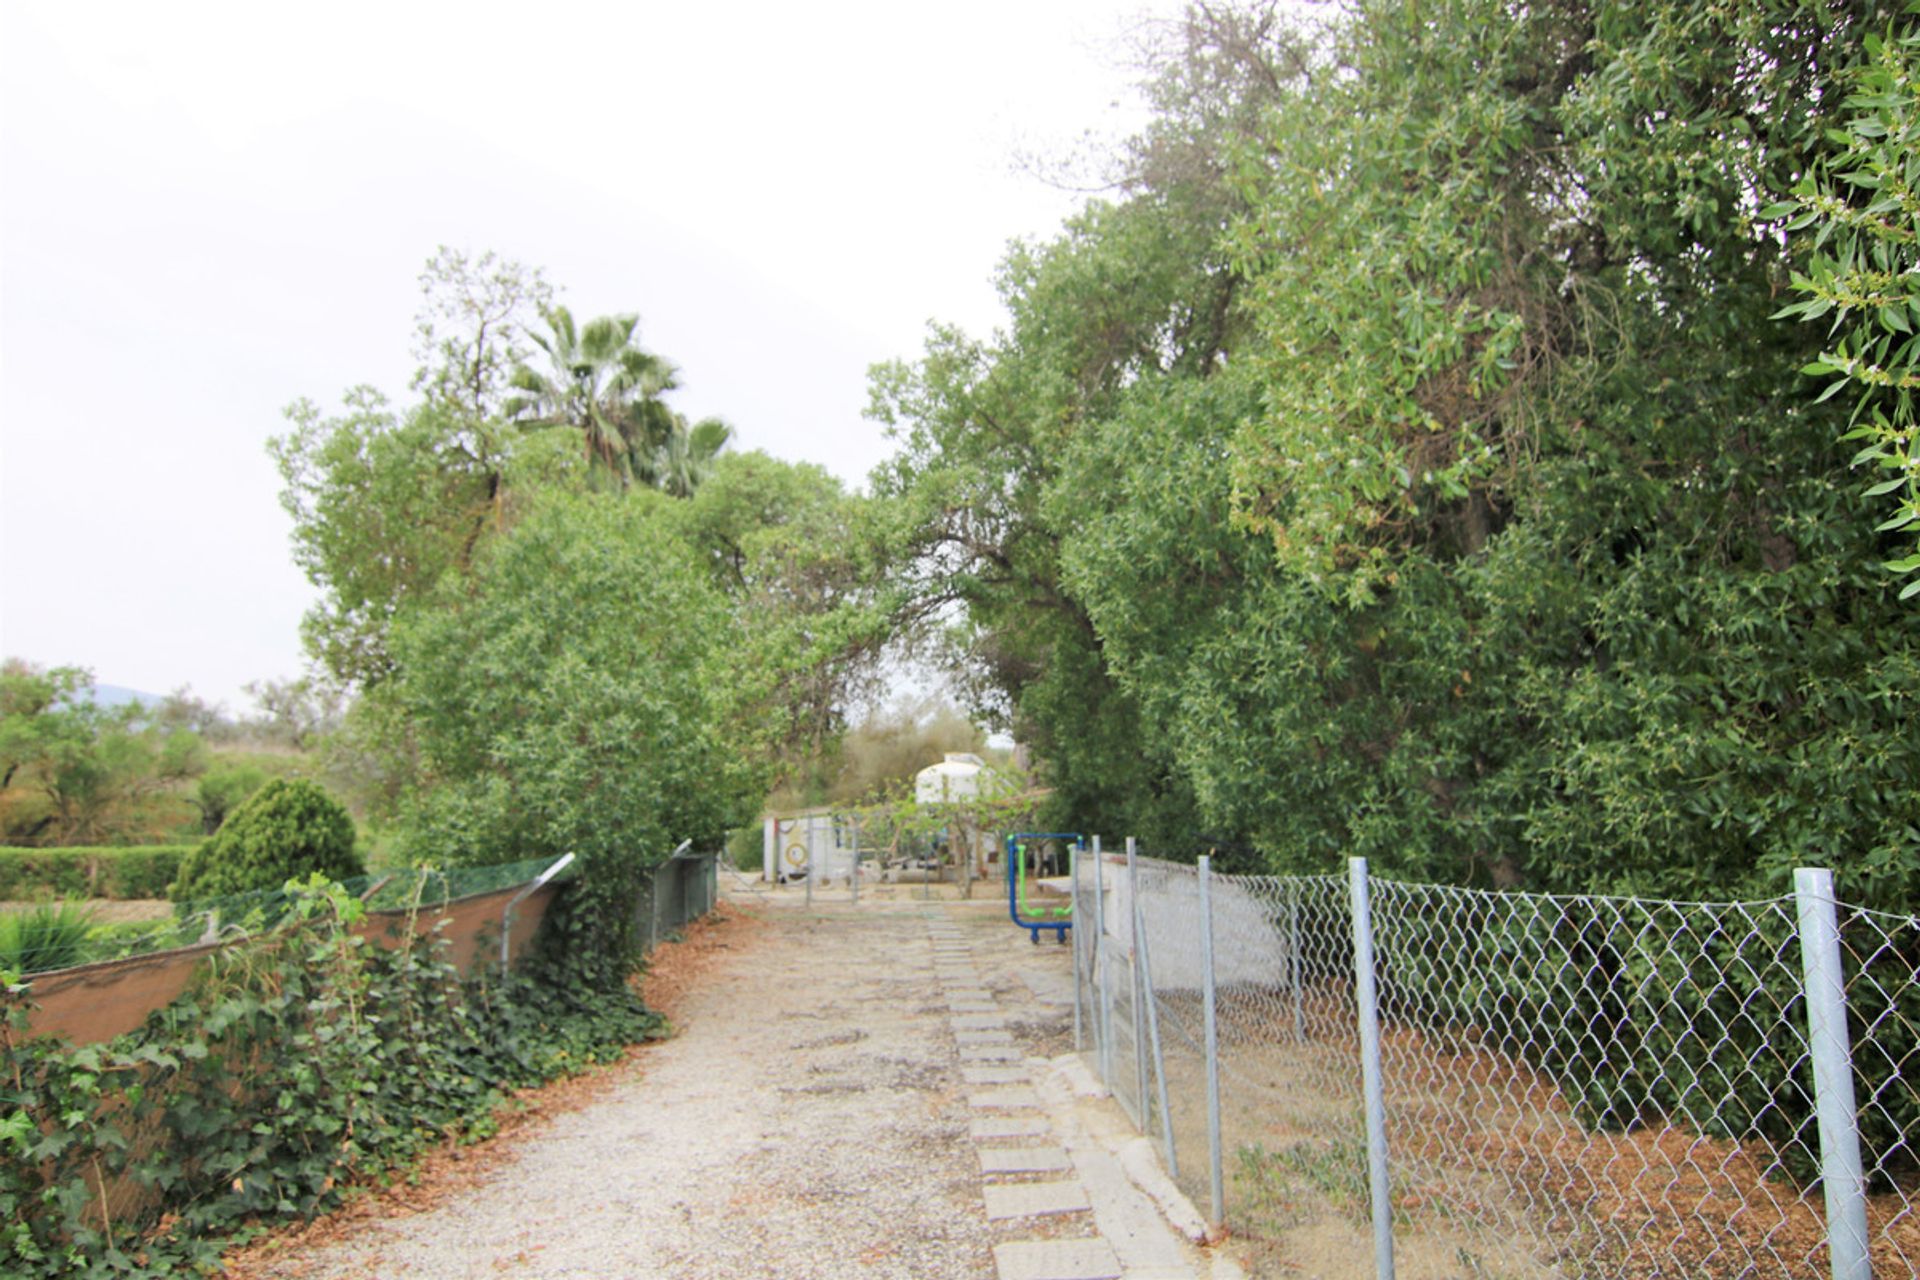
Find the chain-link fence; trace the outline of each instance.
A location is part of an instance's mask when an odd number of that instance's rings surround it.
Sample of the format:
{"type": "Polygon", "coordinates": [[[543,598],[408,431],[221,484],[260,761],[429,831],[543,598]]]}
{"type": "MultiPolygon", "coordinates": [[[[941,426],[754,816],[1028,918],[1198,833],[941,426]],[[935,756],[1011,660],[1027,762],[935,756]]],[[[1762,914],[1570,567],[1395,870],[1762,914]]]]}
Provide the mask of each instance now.
{"type": "MultiPolygon", "coordinates": [[[[282,890],[274,889],[157,906],[150,914],[133,919],[102,920],[93,902],[42,903],[0,915],[0,966],[31,974],[100,962],[137,957],[272,930],[288,916],[295,899],[282,890]]],[[[554,863],[554,858],[544,857],[482,867],[412,868],[348,879],[342,884],[372,911],[423,910],[526,883],[554,863]]]]}
{"type": "Polygon", "coordinates": [[[654,870],[636,905],[636,922],[643,949],[650,952],[658,944],[713,909],[718,900],[718,853],[677,853],[654,870]]]}
{"type": "MultiPolygon", "coordinates": [[[[33,905],[0,914],[0,968],[35,974],[230,940],[271,930],[284,921],[295,903],[291,894],[275,889],[158,906],[141,918],[104,920],[93,903],[57,902],[33,905]]],[[[372,912],[427,911],[531,882],[556,863],[553,857],[542,857],[481,867],[411,868],[347,879],[341,883],[372,912]]],[[[636,928],[646,950],[711,909],[717,900],[717,855],[681,852],[654,870],[635,904],[636,928]]]]}
{"type": "Polygon", "coordinates": [[[1491,892],[1367,878],[1218,876],[1193,866],[1111,856],[1083,858],[1075,877],[1078,1025],[1093,1063],[1142,1130],[1160,1142],[1180,1184],[1280,1274],[1417,1276],[1528,1277],[1909,1277],[1920,1264],[1920,1080],[1920,921],[1837,904],[1824,873],[1802,873],[1798,894],[1769,902],[1708,904],[1491,892]]]}

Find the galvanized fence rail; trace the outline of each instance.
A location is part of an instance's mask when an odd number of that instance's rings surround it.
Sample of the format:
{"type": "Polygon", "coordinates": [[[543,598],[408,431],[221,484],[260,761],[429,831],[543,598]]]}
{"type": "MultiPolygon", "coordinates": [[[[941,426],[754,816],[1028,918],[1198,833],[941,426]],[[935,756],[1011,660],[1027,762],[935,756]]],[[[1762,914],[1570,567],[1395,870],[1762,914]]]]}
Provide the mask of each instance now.
{"type": "Polygon", "coordinates": [[[1920,918],[1868,911],[1837,900],[1827,871],[1800,871],[1794,895],[1752,903],[1701,903],[1490,892],[1379,879],[1358,859],[1342,877],[1238,877],[1098,848],[1073,869],[1077,1041],[1139,1129],[1160,1143],[1173,1176],[1216,1221],[1284,1263],[1330,1279],[1421,1274],[1519,1278],[1718,1277],[1855,1280],[1916,1274],[1920,1253],[1920,918]]]}

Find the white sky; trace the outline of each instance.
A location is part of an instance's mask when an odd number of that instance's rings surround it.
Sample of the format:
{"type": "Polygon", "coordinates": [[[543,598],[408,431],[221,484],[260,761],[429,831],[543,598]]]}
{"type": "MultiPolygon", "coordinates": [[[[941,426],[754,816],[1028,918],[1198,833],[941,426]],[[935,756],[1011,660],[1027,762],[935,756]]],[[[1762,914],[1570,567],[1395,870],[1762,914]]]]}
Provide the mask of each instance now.
{"type": "Polygon", "coordinates": [[[419,269],[438,244],[497,252],[543,268],[577,316],[638,310],[643,344],[681,365],[677,408],[734,422],[741,447],[820,462],[854,482],[887,452],[877,428],[861,418],[869,363],[916,354],[930,318],[984,332],[1000,319],[990,277],[1009,237],[1049,233],[1081,200],[1015,171],[1016,150],[1065,151],[1086,129],[1110,135],[1137,117],[1114,48],[1141,1],[715,5],[261,4],[31,4],[0,0],[0,654],[91,667],[99,681],[161,693],[181,685],[241,712],[245,681],[299,671],[298,622],[313,593],[293,564],[265,440],[283,429],[282,407],[303,394],[331,407],[356,382],[405,395],[419,269]]]}

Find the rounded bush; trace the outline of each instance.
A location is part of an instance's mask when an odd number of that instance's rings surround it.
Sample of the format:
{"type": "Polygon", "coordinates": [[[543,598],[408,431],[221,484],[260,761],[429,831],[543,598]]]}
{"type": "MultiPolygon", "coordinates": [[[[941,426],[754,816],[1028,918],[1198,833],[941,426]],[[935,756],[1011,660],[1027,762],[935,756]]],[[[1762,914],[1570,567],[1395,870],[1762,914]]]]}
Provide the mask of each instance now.
{"type": "Polygon", "coordinates": [[[267,783],[233,810],[219,830],[187,856],[169,894],[176,901],[204,899],[281,887],[289,878],[303,878],[316,871],[337,880],[366,874],[355,848],[355,829],[349,813],[319,785],[303,779],[276,779],[267,783]]]}

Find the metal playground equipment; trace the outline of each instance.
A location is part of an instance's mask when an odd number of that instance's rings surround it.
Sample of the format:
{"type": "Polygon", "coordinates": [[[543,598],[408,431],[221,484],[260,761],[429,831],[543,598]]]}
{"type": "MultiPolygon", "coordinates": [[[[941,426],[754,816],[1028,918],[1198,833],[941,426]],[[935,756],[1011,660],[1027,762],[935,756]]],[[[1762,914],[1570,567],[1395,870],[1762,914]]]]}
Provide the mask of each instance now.
{"type": "Polygon", "coordinates": [[[1041,842],[1061,842],[1077,852],[1085,851],[1084,837],[1077,833],[1013,833],[1006,838],[1006,869],[1009,915],[1016,925],[1029,931],[1031,942],[1037,945],[1042,930],[1053,930],[1057,942],[1064,944],[1072,924],[1072,902],[1056,906],[1047,905],[1029,896],[1026,857],[1031,842],[1038,856],[1041,842]]]}

